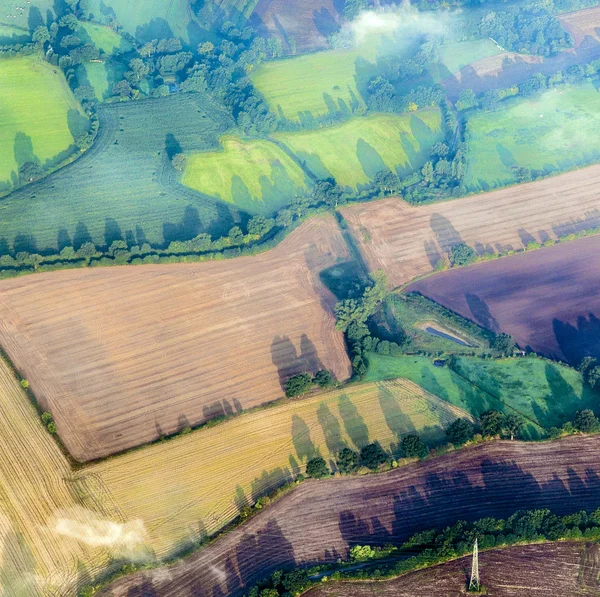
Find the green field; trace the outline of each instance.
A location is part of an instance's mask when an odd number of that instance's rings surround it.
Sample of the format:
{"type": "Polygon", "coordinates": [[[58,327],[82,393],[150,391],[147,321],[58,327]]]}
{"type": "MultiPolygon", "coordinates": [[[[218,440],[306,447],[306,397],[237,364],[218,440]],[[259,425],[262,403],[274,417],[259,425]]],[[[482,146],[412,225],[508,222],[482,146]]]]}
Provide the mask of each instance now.
{"type": "Polygon", "coordinates": [[[600,94],[591,82],[575,86],[566,86],[547,91],[532,99],[509,99],[502,103],[503,108],[493,112],[478,111],[469,116],[466,131],[466,138],[469,153],[467,175],[464,181],[470,190],[484,190],[516,182],[514,167],[523,167],[540,171],[546,174],[570,169],[600,160],[600,148],[598,144],[600,133],[600,94]]]}
{"type": "Polygon", "coordinates": [[[404,377],[414,382],[435,395],[477,416],[486,410],[493,408],[507,412],[518,412],[527,420],[526,435],[532,439],[542,436],[542,430],[554,426],[559,427],[568,420],[572,420],[576,410],[598,407],[598,393],[583,385],[580,374],[576,371],[558,364],[533,358],[517,358],[497,360],[484,360],[472,357],[456,357],[456,364],[453,371],[448,367],[435,367],[430,358],[417,356],[403,356],[395,357],[372,354],[368,356],[370,365],[364,380],[373,381],[404,377]]]}
{"type": "Polygon", "coordinates": [[[132,50],[132,45],[111,28],[93,23],[85,22],[80,28],[77,34],[83,41],[93,43],[100,52],[110,55],[120,52],[127,52],[132,50]]]}
{"type": "Polygon", "coordinates": [[[360,91],[363,86],[360,82],[362,72],[373,67],[356,51],[328,51],[264,63],[251,75],[253,83],[264,96],[272,111],[279,116],[292,120],[308,121],[312,118],[340,110],[348,113],[360,106],[364,106],[360,91]]]}
{"type": "Polygon", "coordinates": [[[187,0],[148,0],[141,2],[132,2],[128,0],[88,0],[85,6],[87,19],[93,16],[96,21],[109,22],[114,18],[121,25],[126,32],[142,41],[148,41],[155,39],[174,37],[179,37],[188,42],[194,42],[192,13],[187,0]]]}
{"type": "Polygon", "coordinates": [[[0,60],[0,146],[0,191],[8,189],[18,182],[17,176],[19,167],[26,162],[35,162],[43,168],[58,164],[72,152],[74,137],[88,128],[88,121],[72,94],[61,70],[34,56],[26,56],[0,60]]]}
{"type": "Polygon", "coordinates": [[[126,70],[126,66],[120,63],[111,61],[101,63],[95,62],[87,62],[77,66],[77,74],[79,85],[90,85],[94,90],[97,100],[102,101],[112,96],[112,86],[121,79],[123,74],[126,70]]]}
{"type": "Polygon", "coordinates": [[[281,208],[306,187],[309,182],[300,167],[274,143],[264,140],[244,141],[228,136],[221,139],[222,151],[212,152],[199,152],[188,155],[185,172],[182,177],[182,183],[206,195],[235,204],[238,208],[254,213],[269,214],[281,208]]]}
{"type": "Polygon", "coordinates": [[[385,169],[390,169],[402,174],[422,166],[428,160],[428,151],[433,144],[442,138],[440,113],[438,109],[424,109],[417,112],[398,115],[384,114],[376,114],[363,118],[354,118],[342,124],[333,127],[297,133],[281,133],[274,136],[296,154],[316,176],[322,179],[332,177],[340,184],[353,187],[366,183],[378,172],[385,169]]]}
{"type": "Polygon", "coordinates": [[[0,45],[10,45],[18,43],[26,43],[30,40],[30,35],[28,30],[0,23],[0,45]]]}
{"type": "Polygon", "coordinates": [[[48,14],[54,21],[56,6],[60,4],[54,0],[34,0],[30,2],[26,0],[0,0],[0,24],[4,24],[13,27],[29,31],[33,31],[37,25],[46,23],[48,14]]]}
{"type": "Polygon", "coordinates": [[[458,42],[441,45],[439,49],[439,62],[430,69],[432,73],[434,80],[438,82],[456,73],[473,62],[494,55],[498,54],[502,51],[489,39],[481,39],[479,40],[458,42]]]}
{"type": "Polygon", "coordinates": [[[12,193],[0,203],[0,248],[4,239],[11,246],[32,252],[49,248],[55,249],[70,239],[76,247],[90,238],[100,247],[122,237],[136,243],[147,241],[156,245],[193,237],[202,232],[226,233],[239,218],[233,206],[207,198],[177,183],[176,173],[169,164],[168,154],[218,149],[218,138],[232,125],[229,117],[209,99],[199,94],[181,94],[159,99],[101,105],[99,109],[100,126],[98,135],[91,149],[66,168],[59,170],[33,186],[26,186],[12,193]]]}

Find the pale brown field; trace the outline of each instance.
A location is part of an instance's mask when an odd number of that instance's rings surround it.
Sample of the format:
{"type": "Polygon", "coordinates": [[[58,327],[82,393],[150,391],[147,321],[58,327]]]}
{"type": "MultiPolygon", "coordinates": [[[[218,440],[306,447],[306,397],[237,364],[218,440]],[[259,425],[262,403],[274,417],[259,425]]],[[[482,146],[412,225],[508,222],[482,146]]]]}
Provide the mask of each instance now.
{"type": "Polygon", "coordinates": [[[405,284],[417,277],[432,272],[435,264],[453,245],[464,242],[480,252],[520,249],[533,240],[542,241],[582,229],[600,225],[600,164],[535,182],[452,201],[422,206],[411,206],[398,199],[386,199],[367,204],[358,204],[341,210],[356,238],[366,261],[371,270],[382,268],[389,276],[391,285],[397,287],[405,284]]]}
{"type": "Polygon", "coordinates": [[[600,7],[594,7],[557,16],[562,25],[573,37],[576,46],[581,45],[585,38],[589,36],[595,40],[600,42],[600,7]]]}
{"type": "MultiPolygon", "coordinates": [[[[600,595],[598,576],[600,572],[600,547],[594,543],[571,542],[567,543],[550,543],[522,546],[484,552],[479,555],[481,580],[489,597],[572,597],[600,595]]],[[[387,582],[349,582],[327,583],[308,592],[307,597],[445,597],[456,597],[467,595],[466,586],[470,577],[471,558],[467,557],[425,570],[412,573],[387,582]]]]}
{"type": "Polygon", "coordinates": [[[76,460],[86,461],[130,448],[213,417],[271,401],[283,395],[281,381],[299,372],[329,368],[340,381],[349,377],[350,369],[342,334],[335,331],[331,306],[336,300],[320,282],[318,272],[348,257],[347,248],[333,217],[317,217],[301,226],[273,250],[256,256],[197,264],[179,264],[63,271],[8,280],[0,283],[0,342],[17,368],[27,378],[41,406],[53,413],[61,438],[76,460]]]}
{"type": "Polygon", "coordinates": [[[473,62],[468,66],[460,70],[455,76],[456,80],[460,83],[463,83],[463,78],[475,75],[480,78],[487,77],[497,77],[502,70],[518,64],[534,65],[543,63],[543,57],[534,55],[518,54],[514,52],[504,52],[499,54],[480,59],[473,62]]]}

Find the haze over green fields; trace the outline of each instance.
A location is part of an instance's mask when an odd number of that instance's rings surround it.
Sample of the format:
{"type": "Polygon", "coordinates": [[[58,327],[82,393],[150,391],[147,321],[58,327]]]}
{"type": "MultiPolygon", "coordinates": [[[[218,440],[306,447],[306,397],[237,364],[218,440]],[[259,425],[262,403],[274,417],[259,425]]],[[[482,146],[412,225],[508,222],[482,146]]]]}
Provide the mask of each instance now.
{"type": "Polygon", "coordinates": [[[547,173],[569,169],[600,160],[600,148],[598,144],[600,133],[600,94],[590,81],[577,85],[570,85],[548,90],[531,99],[514,98],[505,101],[496,112],[478,111],[469,116],[466,131],[469,154],[467,174],[465,182],[470,190],[488,189],[517,181],[514,170],[516,166],[543,171],[547,173]]]}
{"type": "Polygon", "coordinates": [[[229,136],[221,139],[222,151],[212,152],[199,152],[188,155],[185,171],[182,177],[183,184],[211,196],[234,204],[239,208],[254,213],[269,214],[284,206],[298,193],[306,189],[309,180],[298,165],[283,151],[276,145],[269,141],[258,140],[246,142],[229,136]]]}
{"type": "Polygon", "coordinates": [[[424,109],[417,112],[401,114],[376,114],[363,118],[354,118],[342,124],[327,128],[297,133],[278,133],[273,136],[292,150],[318,178],[334,177],[339,184],[355,187],[360,184],[366,183],[379,172],[387,169],[404,173],[422,166],[427,160],[430,147],[442,138],[440,112],[436,109],[424,109]]]}
{"type": "Polygon", "coordinates": [[[18,168],[27,162],[34,162],[42,167],[58,163],[72,151],[75,136],[88,129],[88,122],[77,102],[74,98],[60,69],[52,66],[35,56],[25,56],[0,59],[0,113],[2,117],[0,124],[0,191],[5,190],[17,182],[18,168]]]}

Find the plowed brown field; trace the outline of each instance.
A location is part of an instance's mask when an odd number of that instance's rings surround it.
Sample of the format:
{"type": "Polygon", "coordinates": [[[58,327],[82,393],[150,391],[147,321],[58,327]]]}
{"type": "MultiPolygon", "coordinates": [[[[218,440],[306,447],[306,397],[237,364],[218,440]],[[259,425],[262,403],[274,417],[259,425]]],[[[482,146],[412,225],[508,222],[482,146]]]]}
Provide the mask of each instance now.
{"type": "Polygon", "coordinates": [[[597,41],[600,40],[599,32],[600,30],[600,7],[594,7],[560,15],[558,18],[562,25],[573,37],[576,46],[578,46],[584,41],[585,37],[590,37],[597,41]]]}
{"type": "Polygon", "coordinates": [[[335,299],[321,283],[318,272],[349,256],[334,217],[317,217],[301,226],[275,249],[257,256],[215,262],[63,271],[9,280],[0,283],[0,342],[16,366],[28,380],[42,407],[52,412],[65,445],[77,460],[86,461],[129,448],[216,416],[268,402],[283,394],[281,382],[292,374],[328,368],[342,381],[349,376],[350,368],[341,333],[335,331],[331,307],[335,299]]]}
{"type": "Polygon", "coordinates": [[[503,251],[522,248],[533,240],[542,241],[579,230],[600,225],[600,164],[542,180],[449,202],[413,207],[398,199],[387,199],[367,204],[359,204],[343,209],[342,213],[353,231],[369,267],[373,270],[381,268],[388,273],[392,286],[401,286],[418,276],[430,273],[442,254],[458,243],[467,243],[479,252],[503,251]]]}
{"type": "Polygon", "coordinates": [[[251,19],[251,23],[260,30],[265,29],[269,35],[274,35],[280,38],[284,45],[284,49],[289,50],[289,40],[294,38],[298,52],[314,51],[328,47],[328,37],[335,31],[339,29],[340,15],[336,7],[339,3],[335,0],[302,0],[298,2],[290,2],[286,0],[259,0],[251,19]]]}
{"type": "Polygon", "coordinates": [[[519,508],[550,508],[559,514],[585,509],[593,509],[600,505],[600,437],[574,437],[553,443],[525,444],[504,441],[486,444],[379,475],[307,482],[247,523],[227,534],[181,563],[166,569],[140,573],[117,581],[100,594],[115,597],[149,595],[153,597],[207,597],[217,595],[238,596],[258,579],[283,566],[302,565],[318,561],[332,561],[347,555],[348,546],[354,544],[379,544],[402,541],[418,530],[446,525],[459,519],[472,520],[487,516],[506,517],[519,508]]]}
{"type": "Polygon", "coordinates": [[[600,287],[598,255],[600,251],[600,235],[575,241],[464,268],[453,269],[418,281],[408,286],[406,291],[416,291],[473,321],[495,332],[503,331],[512,335],[522,348],[530,347],[536,352],[577,365],[586,356],[600,357],[600,287]]]}
{"type": "MultiPolygon", "coordinates": [[[[598,544],[574,543],[550,543],[515,547],[481,553],[479,558],[481,580],[489,597],[572,597],[600,595],[598,576],[600,572],[600,548],[598,544]]],[[[387,582],[329,583],[307,592],[307,597],[429,597],[457,597],[468,594],[465,589],[470,577],[471,558],[467,557],[443,565],[409,574],[387,582]]]]}

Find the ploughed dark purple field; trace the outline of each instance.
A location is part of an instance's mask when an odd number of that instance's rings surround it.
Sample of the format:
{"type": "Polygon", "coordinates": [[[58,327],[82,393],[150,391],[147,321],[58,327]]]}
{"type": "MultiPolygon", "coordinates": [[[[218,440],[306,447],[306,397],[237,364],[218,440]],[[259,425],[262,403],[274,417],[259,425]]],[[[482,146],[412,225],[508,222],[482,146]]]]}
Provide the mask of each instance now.
{"type": "Polygon", "coordinates": [[[510,333],[522,348],[529,346],[537,352],[576,364],[586,355],[600,357],[600,235],[534,251],[444,272],[411,284],[405,291],[416,291],[492,331],[510,333]]]}

